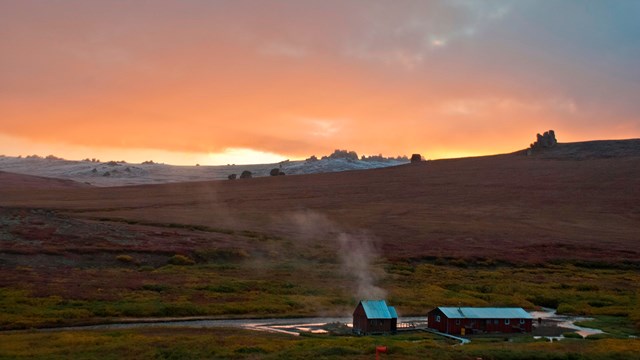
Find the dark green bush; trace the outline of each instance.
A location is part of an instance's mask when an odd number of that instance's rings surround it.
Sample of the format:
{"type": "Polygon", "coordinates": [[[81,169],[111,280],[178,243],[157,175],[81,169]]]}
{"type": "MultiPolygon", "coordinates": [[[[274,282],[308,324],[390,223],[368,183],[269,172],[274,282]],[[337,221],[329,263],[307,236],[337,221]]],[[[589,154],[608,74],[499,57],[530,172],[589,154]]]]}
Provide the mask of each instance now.
{"type": "Polygon", "coordinates": [[[191,265],[195,264],[195,261],[187,256],[178,254],[176,254],[170,258],[168,262],[173,265],[191,265]]]}
{"type": "Polygon", "coordinates": [[[582,339],[583,339],[582,335],[579,334],[575,332],[567,332],[562,334],[565,338],[582,339]]]}
{"type": "Polygon", "coordinates": [[[559,304],[559,302],[556,298],[544,295],[538,294],[536,294],[536,295],[532,297],[528,297],[527,300],[536,305],[548,308],[552,308],[554,309],[558,308],[559,304]]]}
{"type": "Polygon", "coordinates": [[[133,257],[129,255],[118,255],[117,257],[116,255],[116,260],[123,263],[133,263],[135,262],[133,257]]]}
{"type": "Polygon", "coordinates": [[[264,348],[260,347],[252,346],[248,346],[250,347],[243,347],[234,351],[237,353],[242,354],[266,354],[267,352],[264,348]]]}

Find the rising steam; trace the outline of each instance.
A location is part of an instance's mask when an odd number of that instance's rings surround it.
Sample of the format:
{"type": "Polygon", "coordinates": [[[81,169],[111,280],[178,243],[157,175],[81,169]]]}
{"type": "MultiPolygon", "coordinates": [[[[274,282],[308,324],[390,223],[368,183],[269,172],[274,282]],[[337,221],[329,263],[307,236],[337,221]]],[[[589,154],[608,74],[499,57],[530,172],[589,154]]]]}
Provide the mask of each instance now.
{"type": "Polygon", "coordinates": [[[337,237],[337,241],[339,245],[339,255],[344,269],[348,274],[352,274],[357,283],[357,295],[359,299],[382,299],[386,297],[386,291],[374,285],[376,278],[372,264],[378,254],[370,237],[363,234],[354,234],[340,233],[337,237]]]}
{"type": "Polygon", "coordinates": [[[359,299],[381,299],[386,297],[386,291],[375,285],[377,278],[373,263],[379,255],[374,237],[364,232],[347,232],[324,215],[313,211],[293,213],[291,218],[296,226],[301,240],[320,239],[330,240],[341,262],[341,267],[346,276],[354,282],[351,288],[356,290],[355,296],[359,299]]]}

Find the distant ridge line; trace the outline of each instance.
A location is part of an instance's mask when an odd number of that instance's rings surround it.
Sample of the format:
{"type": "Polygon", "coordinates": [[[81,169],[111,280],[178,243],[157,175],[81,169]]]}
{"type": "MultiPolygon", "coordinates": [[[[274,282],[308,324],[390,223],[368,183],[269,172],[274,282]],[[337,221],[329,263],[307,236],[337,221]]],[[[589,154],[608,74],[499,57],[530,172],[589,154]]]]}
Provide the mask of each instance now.
{"type": "MultiPolygon", "coordinates": [[[[623,140],[595,140],[578,142],[560,143],[550,148],[538,149],[531,151],[530,157],[535,158],[566,160],[579,160],[605,158],[616,158],[640,156],[640,139],[625,139],[623,140]]],[[[512,154],[526,155],[528,149],[518,151],[512,154]]]]}

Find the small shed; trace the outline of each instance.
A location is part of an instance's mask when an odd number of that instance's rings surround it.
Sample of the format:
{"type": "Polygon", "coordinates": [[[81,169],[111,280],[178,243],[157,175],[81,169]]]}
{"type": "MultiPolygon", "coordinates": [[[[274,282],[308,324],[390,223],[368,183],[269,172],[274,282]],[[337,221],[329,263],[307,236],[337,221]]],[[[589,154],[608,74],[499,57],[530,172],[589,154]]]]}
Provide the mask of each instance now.
{"type": "Polygon", "coordinates": [[[353,332],[357,334],[380,334],[395,333],[397,330],[397,314],[395,308],[387,305],[386,301],[382,300],[361,300],[357,306],[353,314],[353,332]]]}
{"type": "Polygon", "coordinates": [[[444,333],[455,334],[490,333],[494,332],[505,333],[511,333],[532,332],[532,316],[522,308],[502,308],[488,307],[484,308],[476,307],[439,307],[432,310],[428,313],[428,327],[444,333]]]}

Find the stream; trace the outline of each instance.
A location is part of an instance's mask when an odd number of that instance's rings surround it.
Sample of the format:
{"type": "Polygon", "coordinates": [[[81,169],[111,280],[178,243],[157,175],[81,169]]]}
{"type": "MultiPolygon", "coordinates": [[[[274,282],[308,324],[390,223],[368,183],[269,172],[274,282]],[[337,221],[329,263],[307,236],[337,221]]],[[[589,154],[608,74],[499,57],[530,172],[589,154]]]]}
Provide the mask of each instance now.
{"type": "MultiPolygon", "coordinates": [[[[540,311],[533,311],[529,312],[534,319],[534,323],[539,318],[545,321],[552,321],[556,323],[558,327],[576,330],[576,333],[584,337],[591,335],[600,334],[604,332],[599,329],[590,328],[578,326],[574,323],[591,319],[593,318],[586,317],[562,315],[558,315],[555,309],[544,308],[540,311]]],[[[562,336],[544,336],[551,339],[558,340],[563,338],[562,336]]]]}
{"type": "MultiPolygon", "coordinates": [[[[119,323],[91,325],[36,329],[39,331],[49,332],[68,331],[95,330],[110,330],[131,329],[147,327],[180,327],[203,328],[222,328],[226,327],[247,329],[251,330],[284,333],[292,335],[298,335],[302,332],[321,333],[328,333],[324,328],[328,324],[336,323],[345,324],[350,327],[352,319],[351,317],[318,317],[314,318],[282,318],[260,319],[188,319],[186,320],[174,319],[164,321],[159,319],[144,319],[144,321],[135,321],[119,323]]],[[[401,319],[404,322],[424,322],[425,317],[406,317],[401,319]]]]}
{"type": "MultiPolygon", "coordinates": [[[[149,318],[145,319],[129,319],[125,322],[118,323],[36,329],[36,331],[49,332],[95,330],[111,330],[132,329],[148,327],[179,327],[202,328],[237,328],[260,331],[283,333],[296,336],[302,332],[321,333],[327,333],[326,325],[338,323],[351,327],[352,317],[316,317],[314,318],[281,318],[259,319],[204,319],[184,318],[160,319],[149,318]]],[[[535,311],[529,312],[536,322],[539,317],[545,321],[552,321],[555,326],[574,330],[583,337],[602,333],[602,330],[576,326],[575,322],[587,320],[591,318],[558,315],[555,309],[545,308],[541,311],[535,311]]],[[[399,323],[425,323],[426,317],[399,317],[399,323]]],[[[543,336],[555,340],[561,340],[563,336],[543,336]]]]}
{"type": "Polygon", "coordinates": [[[319,318],[288,318],[282,319],[278,318],[264,319],[189,319],[181,320],[177,319],[165,320],[157,319],[141,321],[135,321],[119,323],[53,328],[39,329],[41,331],[67,331],[90,330],[114,330],[131,329],[149,327],[179,327],[202,328],[239,328],[260,331],[278,332],[296,335],[303,331],[308,331],[316,333],[327,332],[321,328],[328,323],[344,323],[351,320],[347,318],[317,317],[319,318]]]}

